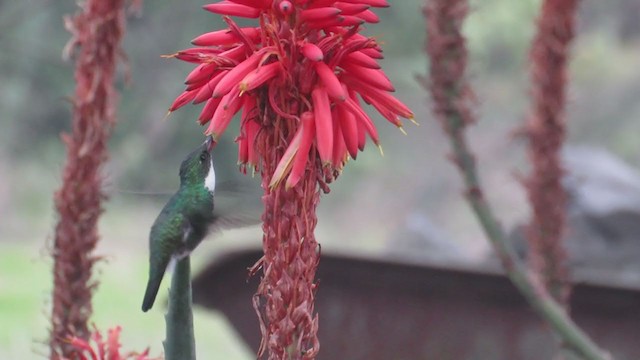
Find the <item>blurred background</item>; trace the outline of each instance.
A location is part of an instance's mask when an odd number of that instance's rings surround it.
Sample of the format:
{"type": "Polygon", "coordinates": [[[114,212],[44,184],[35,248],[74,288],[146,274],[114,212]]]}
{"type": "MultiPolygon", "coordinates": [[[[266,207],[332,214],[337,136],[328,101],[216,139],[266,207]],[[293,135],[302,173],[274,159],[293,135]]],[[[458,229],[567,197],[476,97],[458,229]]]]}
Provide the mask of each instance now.
{"type": "MultiPolygon", "coordinates": [[[[0,106],[3,126],[0,139],[0,359],[45,358],[51,286],[49,247],[56,219],[53,209],[53,194],[59,187],[66,154],[58,135],[70,128],[70,105],[67,99],[74,89],[72,64],[61,59],[61,52],[70,35],[63,28],[62,16],[76,12],[74,1],[0,1],[0,106]]],[[[102,329],[122,324],[124,348],[143,349],[150,344],[153,354],[161,353],[164,328],[160,305],[145,315],[139,309],[147,272],[147,239],[149,228],[166,197],[132,193],[168,193],[176,190],[178,166],[185,154],[202,141],[202,128],[195,123],[200,106],[187,106],[164,120],[167,108],[182,89],[182,82],[192,65],[160,57],[190,46],[189,41],[199,34],[223,27],[218,17],[201,10],[202,2],[157,0],[145,2],[142,16],[129,19],[124,45],[127,56],[117,88],[121,91],[118,123],[110,143],[111,159],[103,174],[110,194],[101,223],[102,240],[97,254],[105,259],[97,267],[98,288],[94,304],[94,322],[102,329]]],[[[419,0],[392,1],[392,7],[376,11],[383,20],[366,31],[382,41],[385,55],[382,66],[397,88],[397,97],[413,108],[420,126],[406,125],[407,137],[376,116],[385,155],[370,147],[349,165],[321,203],[317,236],[323,251],[394,257],[419,262],[421,257],[453,258],[482,263],[490,257],[488,245],[462,197],[460,180],[446,157],[449,150],[443,133],[431,114],[428,95],[415,80],[416,75],[425,74],[429,66],[423,51],[425,34],[419,0]]],[[[583,0],[580,5],[577,39],[574,44],[568,107],[569,144],[578,150],[567,154],[580,177],[566,181],[576,200],[571,207],[592,214],[619,208],[615,200],[640,197],[640,140],[640,3],[636,0],[583,0]],[[604,173],[606,186],[621,190],[595,204],[578,201],[590,174],[604,173]],[[599,163],[613,164],[601,170],[599,163]],[[609,179],[607,174],[622,174],[609,179]]],[[[509,230],[526,221],[529,211],[518,175],[527,174],[525,142],[516,135],[526,116],[528,103],[527,57],[539,0],[475,0],[465,27],[470,54],[468,75],[476,91],[478,124],[470,130],[470,140],[478,156],[484,183],[504,226],[509,230]]],[[[239,339],[222,315],[197,309],[196,320],[197,347],[201,358],[251,359],[255,356],[239,339]]],[[[203,243],[195,254],[196,266],[202,267],[212,255],[233,247],[260,246],[259,228],[229,232],[203,243]]],[[[235,126],[216,149],[217,173],[222,181],[238,177],[234,140],[235,126]]],[[[624,208],[632,213],[630,224],[635,224],[638,202],[624,208]]]]}

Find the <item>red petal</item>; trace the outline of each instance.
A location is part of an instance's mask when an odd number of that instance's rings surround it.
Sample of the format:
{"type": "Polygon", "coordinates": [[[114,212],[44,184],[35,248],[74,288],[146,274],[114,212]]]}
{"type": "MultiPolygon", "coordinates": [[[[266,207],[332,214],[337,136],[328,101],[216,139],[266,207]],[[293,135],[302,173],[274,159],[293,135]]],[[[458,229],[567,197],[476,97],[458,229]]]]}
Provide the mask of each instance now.
{"type": "Polygon", "coordinates": [[[356,14],[354,15],[358,17],[369,23],[377,23],[381,20],[380,19],[374,12],[370,10],[367,10],[356,14]]]}
{"type": "Polygon", "coordinates": [[[174,100],[173,104],[169,107],[169,112],[172,112],[192,101],[198,93],[199,89],[193,89],[195,90],[186,91],[181,94],[174,100]]]}
{"type": "Polygon", "coordinates": [[[256,8],[262,9],[269,8],[271,4],[272,0],[228,0],[231,2],[251,7],[256,8]]]}
{"type": "Polygon", "coordinates": [[[299,127],[291,142],[285,151],[274,172],[272,175],[269,185],[269,188],[273,188],[277,186],[282,180],[291,170],[292,161],[299,148],[302,136],[302,127],[299,127]]]}
{"type": "Polygon", "coordinates": [[[341,2],[349,3],[354,4],[364,4],[369,5],[373,7],[389,7],[389,3],[385,0],[341,0],[341,2]]]}
{"type": "Polygon", "coordinates": [[[341,10],[337,8],[333,7],[323,7],[319,8],[315,8],[302,10],[300,13],[300,21],[322,21],[333,18],[340,14],[341,10]]]}
{"type": "Polygon", "coordinates": [[[309,156],[309,152],[315,136],[315,126],[314,115],[310,112],[305,112],[300,116],[301,122],[302,133],[299,147],[294,158],[291,170],[286,182],[286,188],[292,188],[298,183],[304,173],[309,156]]]}
{"type": "Polygon", "coordinates": [[[324,57],[323,51],[317,46],[314,44],[310,43],[306,43],[302,46],[301,51],[305,57],[312,61],[322,61],[324,57]]]}
{"type": "Polygon", "coordinates": [[[342,134],[344,138],[345,144],[350,155],[354,159],[356,159],[358,150],[358,126],[357,121],[354,114],[349,111],[342,105],[338,105],[338,116],[341,128],[342,128],[342,134]]]}
{"type": "Polygon", "coordinates": [[[325,29],[336,26],[340,26],[344,27],[361,25],[365,23],[365,21],[355,16],[345,16],[339,15],[334,18],[314,21],[307,21],[306,24],[309,28],[314,29],[325,29]]]}
{"type": "Polygon", "coordinates": [[[366,55],[360,51],[354,51],[344,56],[344,57],[341,63],[348,62],[354,65],[372,69],[380,69],[380,65],[378,64],[376,60],[366,55]]]}
{"type": "Polygon", "coordinates": [[[351,4],[343,2],[336,2],[334,6],[339,9],[341,10],[343,15],[354,15],[362,12],[369,9],[370,7],[369,5],[363,4],[351,4]]]}
{"type": "Polygon", "coordinates": [[[222,2],[207,5],[203,6],[204,9],[213,13],[224,15],[232,16],[236,16],[248,18],[258,18],[260,14],[260,9],[253,7],[242,5],[228,1],[220,1],[222,2]]]}
{"type": "Polygon", "coordinates": [[[409,119],[413,119],[415,114],[403,103],[390,94],[386,92],[370,86],[364,83],[355,81],[351,81],[348,79],[344,79],[349,83],[349,87],[358,92],[370,103],[375,104],[384,108],[391,112],[399,115],[402,117],[409,119]]]}
{"type": "Polygon", "coordinates": [[[237,164],[241,166],[245,166],[247,164],[248,160],[248,145],[247,134],[237,137],[235,141],[238,145],[238,160],[237,164]]]}
{"type": "Polygon", "coordinates": [[[375,126],[370,118],[357,102],[350,98],[346,98],[348,99],[343,103],[347,110],[348,110],[354,114],[357,120],[363,124],[366,131],[376,145],[379,145],[379,136],[377,130],[375,126]]]}
{"type": "MultiPolygon", "coordinates": [[[[191,43],[197,46],[225,46],[240,42],[240,37],[228,29],[220,30],[206,33],[199,36],[192,40],[191,43]]],[[[258,28],[250,27],[246,28],[241,28],[242,33],[248,38],[255,41],[261,36],[258,28]]]]}
{"type": "Polygon", "coordinates": [[[337,121],[338,113],[335,107],[332,111],[332,117],[335,119],[334,124],[334,134],[333,132],[334,142],[332,163],[335,168],[341,170],[347,159],[347,151],[344,136],[341,128],[341,124],[337,121]]]}
{"type": "Polygon", "coordinates": [[[235,114],[240,108],[243,102],[241,97],[239,97],[237,92],[230,92],[222,98],[220,103],[217,108],[205,133],[207,135],[211,135],[214,141],[218,141],[220,137],[224,132],[235,114]]]}
{"type": "Polygon", "coordinates": [[[207,100],[212,97],[213,91],[219,82],[226,74],[229,70],[224,70],[216,75],[204,85],[200,89],[195,97],[193,101],[194,104],[198,104],[207,100]]]}
{"type": "Polygon", "coordinates": [[[328,67],[324,62],[317,62],[313,64],[320,79],[325,87],[328,94],[332,99],[340,101],[340,102],[345,100],[347,95],[339,81],[333,70],[328,67]]]}
{"type": "Polygon", "coordinates": [[[381,69],[372,69],[363,67],[347,62],[342,62],[341,66],[346,72],[345,74],[350,77],[352,77],[364,83],[366,83],[383,90],[388,91],[395,91],[394,86],[381,69]]]}
{"type": "Polygon", "coordinates": [[[359,51],[374,59],[383,59],[384,57],[382,53],[379,49],[373,48],[366,48],[359,51]]]}
{"type": "Polygon", "coordinates": [[[217,64],[213,63],[204,63],[199,65],[190,72],[187,76],[185,80],[185,84],[189,85],[190,84],[196,83],[206,79],[212,75],[217,69],[217,64]]]}
{"type": "Polygon", "coordinates": [[[198,118],[199,124],[203,125],[209,122],[213,116],[217,108],[221,102],[222,98],[210,98],[205,105],[202,110],[199,117],[198,118]]]}
{"type": "Polygon", "coordinates": [[[260,86],[266,82],[273,78],[278,74],[281,69],[282,64],[278,62],[275,62],[265,65],[259,67],[254,71],[249,72],[239,83],[239,87],[242,92],[250,91],[260,86]]]}
{"type": "Polygon", "coordinates": [[[247,75],[251,71],[256,69],[264,53],[265,52],[256,52],[228,72],[226,76],[223,77],[214,89],[212,96],[215,97],[220,97],[229,93],[233,88],[233,87],[238,85],[239,81],[247,75]]]}
{"type": "Polygon", "coordinates": [[[317,144],[318,152],[324,165],[330,163],[332,158],[333,138],[333,120],[331,116],[331,108],[327,92],[323,87],[317,86],[312,92],[312,99],[314,110],[316,128],[317,144]]]}

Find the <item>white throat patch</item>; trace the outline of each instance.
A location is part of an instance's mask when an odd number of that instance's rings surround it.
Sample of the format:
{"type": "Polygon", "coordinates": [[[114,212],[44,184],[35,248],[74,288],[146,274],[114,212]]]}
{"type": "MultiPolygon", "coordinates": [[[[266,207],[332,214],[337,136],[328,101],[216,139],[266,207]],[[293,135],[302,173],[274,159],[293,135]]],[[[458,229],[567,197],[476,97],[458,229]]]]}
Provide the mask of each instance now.
{"type": "Polygon", "coordinates": [[[210,168],[208,173],[205,179],[205,186],[209,191],[212,195],[215,191],[216,181],[215,172],[213,164],[213,160],[211,158],[210,168]]]}

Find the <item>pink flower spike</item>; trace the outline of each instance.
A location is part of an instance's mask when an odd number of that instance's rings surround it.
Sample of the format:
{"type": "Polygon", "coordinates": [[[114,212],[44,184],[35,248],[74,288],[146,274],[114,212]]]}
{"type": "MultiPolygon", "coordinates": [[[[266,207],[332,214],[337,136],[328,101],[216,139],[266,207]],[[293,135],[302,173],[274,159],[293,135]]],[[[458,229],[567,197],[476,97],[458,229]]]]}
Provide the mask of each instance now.
{"type": "Polygon", "coordinates": [[[237,65],[224,76],[216,86],[214,89],[212,96],[215,98],[223,96],[229,93],[233,87],[238,85],[239,81],[245,77],[248,73],[257,68],[259,63],[264,53],[260,51],[254,53],[244,61],[237,65]]]}
{"type": "Polygon", "coordinates": [[[349,82],[349,87],[360,93],[366,101],[370,102],[370,103],[379,105],[400,116],[409,119],[413,119],[415,114],[403,103],[390,94],[375,88],[371,87],[366,84],[359,82],[349,82]]]}
{"type": "Polygon", "coordinates": [[[191,71],[188,75],[185,80],[186,85],[192,84],[200,82],[206,79],[214,73],[217,69],[217,65],[213,63],[203,63],[198,66],[191,71]]]}
{"type": "Polygon", "coordinates": [[[369,23],[377,23],[381,20],[380,19],[373,11],[369,10],[364,11],[356,14],[354,15],[358,17],[369,23]]]}
{"type": "Polygon", "coordinates": [[[195,90],[186,91],[181,94],[176,98],[171,106],[167,111],[172,112],[192,101],[198,93],[199,89],[193,89],[195,90]]]}
{"type": "Polygon", "coordinates": [[[313,104],[316,128],[317,148],[321,160],[324,165],[331,164],[333,144],[333,120],[331,114],[331,108],[327,92],[322,86],[318,86],[313,89],[311,96],[313,104]]]}
{"type": "Polygon", "coordinates": [[[334,20],[334,24],[337,25],[345,27],[361,25],[362,25],[366,22],[364,20],[354,15],[347,15],[345,16],[339,16],[334,20]]]}
{"type": "Polygon", "coordinates": [[[269,64],[265,65],[259,67],[254,71],[249,72],[239,83],[239,87],[241,94],[247,91],[250,91],[262,85],[276,76],[280,71],[282,66],[280,62],[274,62],[269,64]]]}
{"type": "Polygon", "coordinates": [[[333,134],[334,142],[332,164],[335,169],[341,170],[346,162],[347,158],[347,151],[344,136],[342,130],[341,125],[338,120],[338,115],[336,106],[332,110],[332,116],[335,120],[333,124],[333,128],[334,132],[333,134]]]}
{"type": "Polygon", "coordinates": [[[384,57],[382,53],[379,49],[373,48],[366,48],[359,51],[374,59],[383,59],[384,57]]]}
{"type": "Polygon", "coordinates": [[[349,3],[354,4],[364,4],[369,5],[373,7],[389,7],[389,3],[385,0],[341,0],[341,2],[349,3]]]}
{"type": "Polygon", "coordinates": [[[213,116],[218,106],[220,105],[222,98],[210,98],[205,105],[202,110],[198,118],[198,122],[203,125],[209,122],[213,116]]]}
{"type": "Polygon", "coordinates": [[[326,91],[331,98],[340,102],[344,101],[346,99],[347,95],[334,72],[323,62],[317,62],[313,64],[319,77],[326,89],[326,91]]]}
{"type": "MultiPolygon", "coordinates": [[[[203,34],[197,37],[191,41],[192,44],[198,46],[224,46],[239,43],[240,39],[238,36],[228,29],[224,29],[203,34]]],[[[250,27],[245,28],[241,28],[242,33],[248,38],[253,41],[257,41],[260,35],[258,28],[250,27]]]]}
{"type": "Polygon", "coordinates": [[[344,61],[341,66],[346,72],[344,78],[351,77],[361,82],[385,91],[392,92],[396,90],[391,82],[381,69],[372,69],[359,66],[344,61]]]}
{"type": "Polygon", "coordinates": [[[272,0],[228,0],[231,2],[250,7],[261,9],[266,9],[270,7],[272,0]]]}
{"type": "Polygon", "coordinates": [[[344,57],[341,63],[346,62],[359,66],[371,69],[380,69],[380,66],[376,60],[366,55],[360,51],[354,51],[344,56],[344,57]]]}
{"type": "Polygon", "coordinates": [[[398,115],[394,112],[382,106],[377,102],[372,100],[366,96],[361,94],[364,100],[368,103],[372,105],[383,117],[391,123],[396,126],[406,135],[406,134],[402,128],[403,126],[398,115]]]}
{"type": "Polygon", "coordinates": [[[324,7],[320,8],[306,9],[300,12],[300,21],[322,21],[334,18],[340,14],[341,10],[337,8],[333,7],[324,7]]]}
{"type": "Polygon", "coordinates": [[[210,4],[203,6],[204,9],[210,12],[223,15],[234,16],[249,18],[258,18],[260,14],[260,9],[239,4],[228,1],[221,1],[218,3],[210,4]]]}
{"type": "Polygon", "coordinates": [[[291,170],[285,185],[287,189],[294,187],[299,181],[304,173],[309,156],[309,152],[315,136],[315,122],[313,113],[307,111],[300,115],[302,132],[300,143],[298,150],[294,158],[291,170]]]}
{"type": "Polygon", "coordinates": [[[336,2],[334,6],[339,9],[341,10],[343,15],[355,15],[369,9],[370,7],[369,5],[365,4],[353,4],[342,2],[336,2]]]}
{"type": "Polygon", "coordinates": [[[219,82],[228,72],[228,70],[224,70],[215,76],[205,84],[201,87],[194,99],[192,104],[198,104],[207,100],[212,97],[213,91],[219,82]]]}
{"type": "MultiPolygon", "coordinates": [[[[308,4],[307,3],[308,8],[316,8],[333,6],[337,1],[335,0],[315,0],[310,2],[302,0],[304,1],[302,2],[307,2],[308,4]]],[[[298,3],[300,2],[299,0],[298,3]]]]}
{"type": "Polygon", "coordinates": [[[235,114],[240,108],[243,102],[241,97],[238,97],[236,92],[230,92],[222,98],[220,103],[215,111],[213,116],[205,133],[205,135],[211,135],[214,141],[219,141],[220,137],[224,132],[235,114]]]}
{"type": "Polygon", "coordinates": [[[356,159],[358,150],[358,126],[357,121],[354,114],[349,111],[342,105],[337,105],[337,113],[339,122],[342,129],[342,132],[347,150],[350,154],[351,158],[356,159]]]}
{"type": "Polygon", "coordinates": [[[269,184],[269,188],[273,189],[281,182],[286,175],[290,172],[293,159],[299,148],[302,136],[302,127],[300,126],[297,131],[279,162],[272,176],[269,184]]]}
{"type": "Polygon", "coordinates": [[[301,50],[304,56],[308,59],[312,61],[321,61],[324,59],[324,55],[322,50],[319,47],[312,43],[305,43],[301,48],[301,50]]]}
{"type": "Polygon", "coordinates": [[[360,106],[360,105],[350,98],[346,98],[348,99],[343,103],[346,109],[355,115],[357,120],[363,124],[366,131],[369,135],[374,143],[379,147],[379,136],[376,128],[369,116],[368,116],[360,106]]]}

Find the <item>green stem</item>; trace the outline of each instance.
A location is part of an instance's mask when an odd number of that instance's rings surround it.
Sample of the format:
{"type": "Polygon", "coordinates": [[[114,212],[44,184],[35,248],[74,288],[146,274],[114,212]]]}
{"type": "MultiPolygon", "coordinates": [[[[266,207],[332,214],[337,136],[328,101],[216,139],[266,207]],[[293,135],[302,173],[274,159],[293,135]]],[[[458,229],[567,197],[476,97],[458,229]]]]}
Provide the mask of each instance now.
{"type": "Polygon", "coordinates": [[[166,340],[164,341],[165,357],[166,360],[196,360],[192,308],[192,296],[190,270],[190,257],[188,256],[177,262],[172,278],[169,300],[168,312],[165,317],[166,325],[166,340]]]}
{"type": "Polygon", "coordinates": [[[474,157],[469,149],[464,136],[465,123],[456,115],[450,115],[446,120],[450,129],[449,136],[454,153],[454,157],[464,181],[468,200],[486,235],[489,239],[502,262],[507,275],[529,303],[551,326],[570,348],[585,359],[592,360],[608,360],[612,358],[609,354],[599,348],[572,320],[558,303],[552,299],[537,278],[530,275],[525,266],[519,259],[511,245],[507,242],[505,234],[484,197],[481,187],[474,157]]]}

